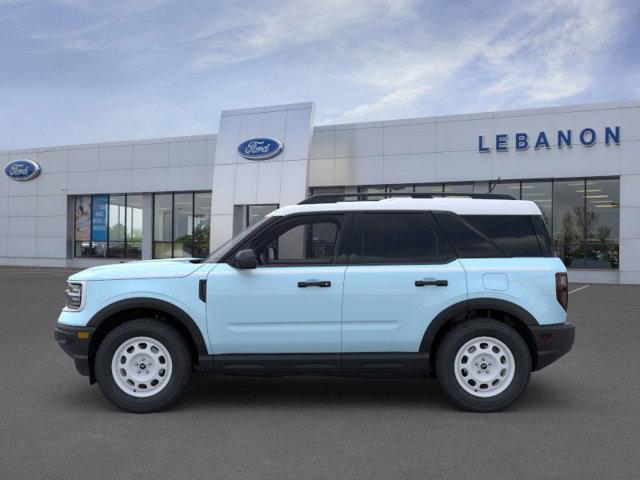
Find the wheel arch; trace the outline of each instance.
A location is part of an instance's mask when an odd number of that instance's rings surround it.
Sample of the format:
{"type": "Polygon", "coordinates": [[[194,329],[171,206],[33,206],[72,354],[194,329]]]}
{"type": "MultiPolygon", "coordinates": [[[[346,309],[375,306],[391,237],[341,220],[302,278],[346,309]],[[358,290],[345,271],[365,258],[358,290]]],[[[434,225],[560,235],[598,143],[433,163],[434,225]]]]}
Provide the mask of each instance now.
{"type": "Polygon", "coordinates": [[[199,359],[208,356],[206,343],[201,331],[193,319],[184,310],[169,302],[154,298],[132,298],[118,301],[111,304],[96,313],[90,320],[86,326],[96,328],[91,338],[88,353],[88,358],[91,384],[95,382],[94,363],[99,344],[111,330],[129,320],[146,316],[156,318],[170,324],[179,330],[187,341],[194,365],[198,365],[199,359]]]}
{"type": "Polygon", "coordinates": [[[431,321],[424,334],[420,346],[420,353],[429,353],[430,371],[435,359],[435,353],[443,337],[452,326],[466,320],[477,317],[492,318],[510,326],[518,332],[528,346],[534,370],[537,362],[537,351],[535,339],[530,327],[539,325],[536,319],[526,310],[521,306],[505,300],[490,298],[475,298],[454,304],[444,310],[431,321]]]}

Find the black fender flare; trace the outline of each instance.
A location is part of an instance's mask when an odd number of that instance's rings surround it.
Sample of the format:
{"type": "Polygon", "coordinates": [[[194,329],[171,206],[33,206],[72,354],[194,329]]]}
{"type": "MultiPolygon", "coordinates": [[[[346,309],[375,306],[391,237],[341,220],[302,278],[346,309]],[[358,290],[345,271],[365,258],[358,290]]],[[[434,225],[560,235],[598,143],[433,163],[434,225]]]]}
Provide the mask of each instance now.
{"type": "Polygon", "coordinates": [[[448,307],[437,315],[429,324],[423,336],[420,346],[420,352],[426,353],[430,353],[435,339],[441,328],[452,318],[465,318],[471,310],[498,310],[506,313],[514,317],[529,327],[539,325],[536,319],[527,310],[520,306],[511,302],[504,300],[492,298],[475,298],[456,303],[448,307]]]}
{"type": "Polygon", "coordinates": [[[169,302],[155,298],[145,297],[138,297],[117,301],[105,307],[96,313],[89,321],[87,326],[92,327],[97,327],[106,319],[114,315],[127,310],[138,309],[151,309],[160,311],[172,316],[185,328],[190,335],[196,347],[198,356],[204,356],[208,355],[206,344],[202,333],[194,321],[184,310],[169,302]]]}

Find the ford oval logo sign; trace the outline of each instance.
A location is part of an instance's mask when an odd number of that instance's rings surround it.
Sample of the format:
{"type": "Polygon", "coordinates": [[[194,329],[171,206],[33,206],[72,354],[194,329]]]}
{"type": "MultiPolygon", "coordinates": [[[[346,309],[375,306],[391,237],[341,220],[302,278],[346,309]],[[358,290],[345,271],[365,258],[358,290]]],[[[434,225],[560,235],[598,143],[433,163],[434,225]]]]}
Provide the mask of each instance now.
{"type": "Polygon", "coordinates": [[[20,181],[27,181],[37,177],[40,172],[40,168],[39,164],[31,160],[25,159],[15,160],[6,165],[4,171],[7,176],[13,180],[20,181]]]}
{"type": "Polygon", "coordinates": [[[238,153],[243,157],[250,160],[264,160],[277,156],[283,149],[283,144],[278,140],[270,138],[252,138],[240,144],[237,148],[238,153]]]}

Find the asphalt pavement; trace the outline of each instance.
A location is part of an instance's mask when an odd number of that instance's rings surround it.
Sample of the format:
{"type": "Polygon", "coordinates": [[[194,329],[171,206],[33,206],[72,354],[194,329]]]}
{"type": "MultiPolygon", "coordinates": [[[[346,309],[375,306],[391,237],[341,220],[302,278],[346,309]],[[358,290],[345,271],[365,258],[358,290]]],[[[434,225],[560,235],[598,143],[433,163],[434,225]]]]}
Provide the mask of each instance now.
{"type": "MultiPolygon", "coordinates": [[[[366,379],[305,377],[263,378],[195,377],[179,403],[167,411],[148,415],[124,414],[104,399],[97,385],[90,386],[54,341],[52,331],[63,300],[64,281],[69,272],[53,269],[0,267],[0,479],[262,479],[557,479],[640,479],[640,286],[591,285],[570,294],[570,319],[577,325],[575,349],[552,366],[534,374],[524,395],[508,411],[492,414],[475,414],[459,410],[448,402],[433,379],[366,379]]],[[[585,286],[571,284],[571,291],[585,286]]]]}

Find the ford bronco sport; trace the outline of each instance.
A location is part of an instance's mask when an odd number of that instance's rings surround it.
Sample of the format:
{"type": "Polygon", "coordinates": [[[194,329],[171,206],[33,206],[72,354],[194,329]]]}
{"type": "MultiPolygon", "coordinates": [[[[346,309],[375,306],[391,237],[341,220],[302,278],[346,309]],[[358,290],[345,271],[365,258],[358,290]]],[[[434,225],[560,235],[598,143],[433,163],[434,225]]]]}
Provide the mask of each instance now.
{"type": "Polygon", "coordinates": [[[482,412],[497,411],[514,402],[525,389],[532,371],[540,370],[572,349],[575,327],[566,321],[568,286],[565,266],[555,255],[540,209],[532,202],[514,200],[504,195],[412,195],[370,200],[325,194],[311,197],[299,204],[278,209],[216,250],[206,259],[177,259],[134,262],[89,268],[68,278],[65,305],[55,329],[55,339],[73,359],[79,373],[98,383],[106,398],[128,412],[144,413],[160,410],[178,399],[193,371],[230,375],[298,375],[435,376],[450,399],[465,409],[482,412]]]}

